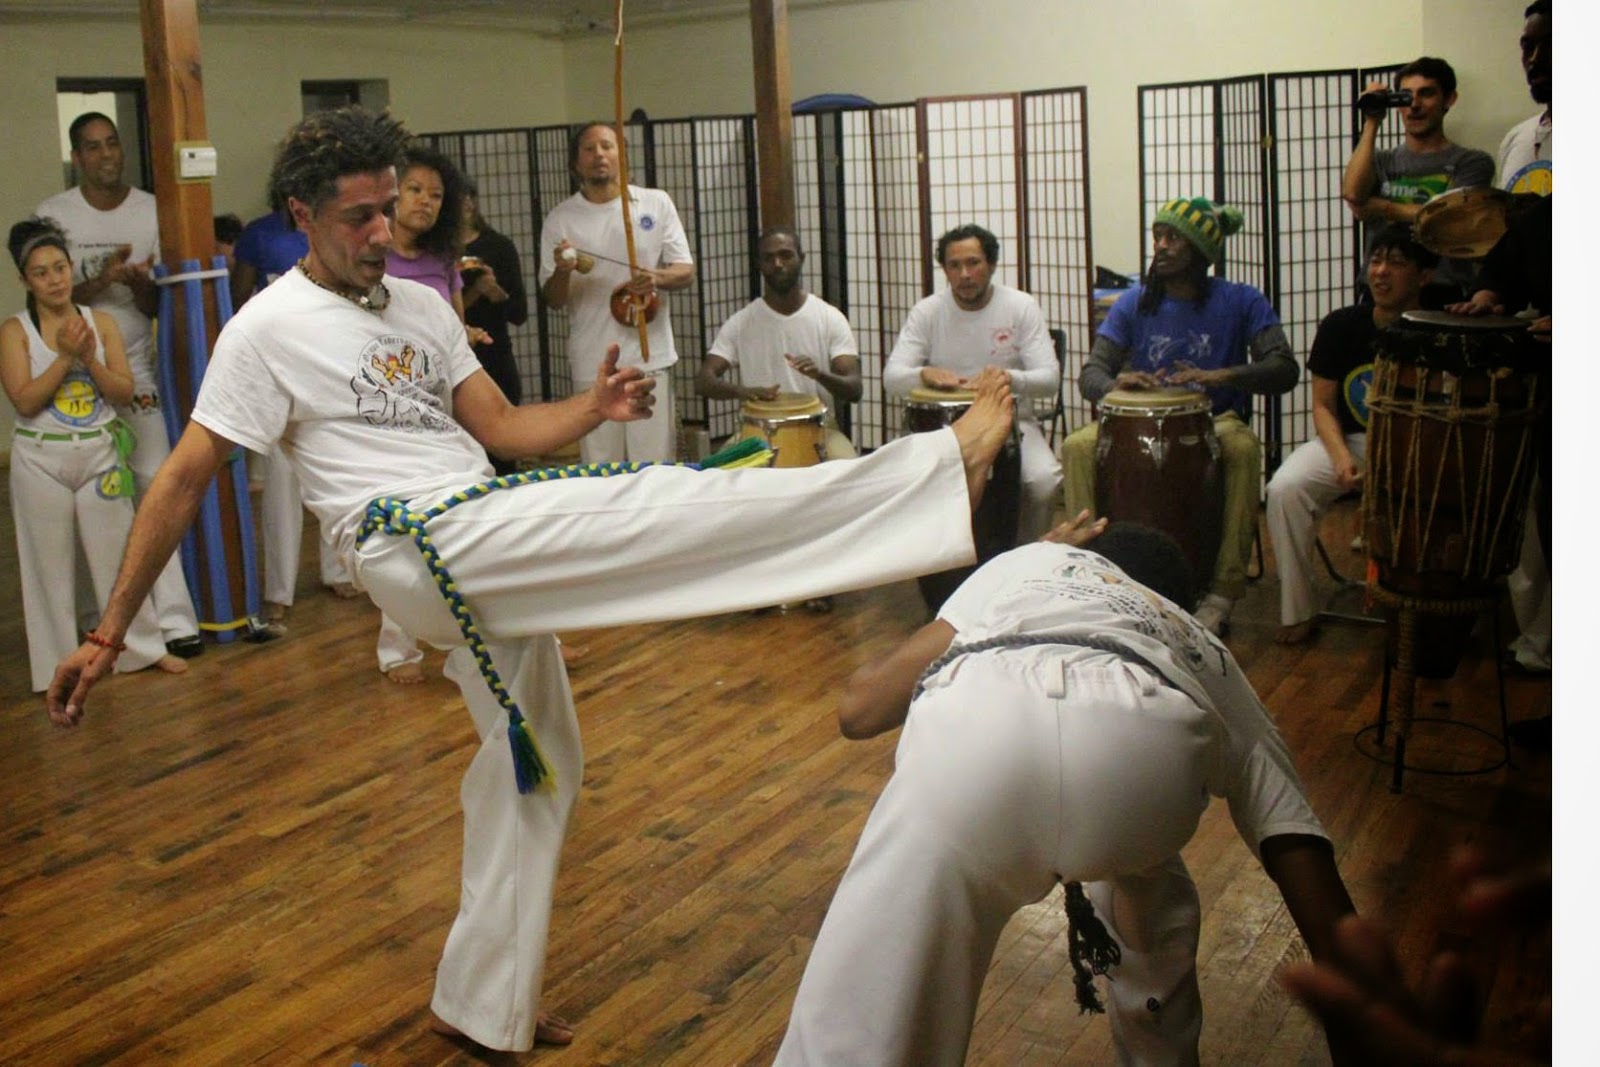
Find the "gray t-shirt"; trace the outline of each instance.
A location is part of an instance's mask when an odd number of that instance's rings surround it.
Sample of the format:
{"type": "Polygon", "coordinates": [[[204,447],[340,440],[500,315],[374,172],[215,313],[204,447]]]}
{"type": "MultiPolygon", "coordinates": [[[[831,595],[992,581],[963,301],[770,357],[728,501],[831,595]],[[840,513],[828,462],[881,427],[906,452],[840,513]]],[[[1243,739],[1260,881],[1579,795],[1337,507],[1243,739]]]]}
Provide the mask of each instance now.
{"type": "MultiPolygon", "coordinates": [[[[1492,184],[1495,172],[1494,159],[1484,151],[1453,144],[1437,152],[1416,152],[1403,145],[1374,152],[1374,165],[1378,181],[1376,194],[1397,203],[1421,205],[1450,189],[1492,184]]],[[[1442,259],[1432,278],[1435,283],[1467,285],[1475,275],[1475,268],[1469,260],[1442,259]]],[[[1365,261],[1370,255],[1371,243],[1382,226],[1368,223],[1366,227],[1362,274],[1365,279],[1365,261]]]]}

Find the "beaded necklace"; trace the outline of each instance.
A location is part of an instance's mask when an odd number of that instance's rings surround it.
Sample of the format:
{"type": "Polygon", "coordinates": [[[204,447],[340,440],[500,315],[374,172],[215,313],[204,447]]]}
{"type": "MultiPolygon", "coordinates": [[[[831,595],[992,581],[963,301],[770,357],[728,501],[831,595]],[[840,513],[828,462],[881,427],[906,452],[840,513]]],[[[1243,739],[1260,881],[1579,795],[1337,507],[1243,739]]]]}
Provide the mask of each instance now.
{"type": "Polygon", "coordinates": [[[312,274],[308,268],[308,257],[303,257],[296,265],[300,272],[315,286],[350,301],[365,310],[376,313],[385,310],[390,302],[390,295],[385,285],[380,281],[364,295],[352,296],[321,281],[312,274]]]}

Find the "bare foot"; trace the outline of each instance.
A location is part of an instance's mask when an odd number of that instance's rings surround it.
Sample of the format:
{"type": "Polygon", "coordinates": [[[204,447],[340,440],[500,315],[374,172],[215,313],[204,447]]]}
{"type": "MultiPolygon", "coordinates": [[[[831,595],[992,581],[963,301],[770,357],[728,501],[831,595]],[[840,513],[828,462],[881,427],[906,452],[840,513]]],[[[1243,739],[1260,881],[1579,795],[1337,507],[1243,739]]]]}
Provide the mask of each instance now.
{"type": "Polygon", "coordinates": [[[1283,645],[1292,645],[1304,643],[1316,635],[1318,627],[1315,619],[1309,619],[1299,623],[1283,626],[1276,633],[1274,639],[1276,643],[1283,645]]]}
{"type": "Polygon", "coordinates": [[[190,666],[185,659],[169,654],[159,658],[153,665],[165,673],[174,674],[186,673],[190,666]]]}
{"type": "MultiPolygon", "coordinates": [[[[538,1017],[534,1036],[535,1044],[562,1046],[568,1045],[572,1042],[574,1035],[573,1027],[565,1020],[559,1016],[541,1012],[538,1017]]],[[[431,1015],[430,1028],[436,1033],[449,1037],[460,1037],[469,1040],[464,1033],[435,1015],[431,1015]]]]}
{"type": "Polygon", "coordinates": [[[559,645],[560,654],[564,664],[568,666],[574,666],[586,657],[589,650],[587,646],[574,646],[563,643],[559,645]]]}
{"type": "Polygon", "coordinates": [[[1005,443],[1011,429],[1015,401],[1011,394],[1009,374],[999,368],[987,367],[972,384],[977,395],[972,405],[952,426],[960,447],[965,469],[971,506],[976,508],[986,487],[994,460],[1005,443]]]}
{"type": "Polygon", "coordinates": [[[424,682],[425,676],[421,664],[416,662],[408,662],[396,666],[385,672],[387,678],[392,682],[402,685],[412,685],[424,682]]]}
{"type": "Polygon", "coordinates": [[[346,581],[329,584],[327,587],[334,595],[342,599],[350,599],[359,596],[360,592],[353,583],[346,581]]]}

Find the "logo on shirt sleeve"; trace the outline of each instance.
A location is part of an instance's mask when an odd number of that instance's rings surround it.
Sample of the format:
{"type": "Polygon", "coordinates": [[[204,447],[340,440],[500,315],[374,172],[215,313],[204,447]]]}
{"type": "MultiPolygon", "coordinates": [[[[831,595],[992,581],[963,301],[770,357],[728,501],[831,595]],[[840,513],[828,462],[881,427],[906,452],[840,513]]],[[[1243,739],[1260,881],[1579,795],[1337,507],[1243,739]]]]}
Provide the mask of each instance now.
{"type": "Polygon", "coordinates": [[[1367,401],[1372,382],[1374,364],[1368,363],[1355,368],[1344,379],[1342,391],[1345,404],[1363,430],[1368,426],[1369,417],[1367,401]]]}

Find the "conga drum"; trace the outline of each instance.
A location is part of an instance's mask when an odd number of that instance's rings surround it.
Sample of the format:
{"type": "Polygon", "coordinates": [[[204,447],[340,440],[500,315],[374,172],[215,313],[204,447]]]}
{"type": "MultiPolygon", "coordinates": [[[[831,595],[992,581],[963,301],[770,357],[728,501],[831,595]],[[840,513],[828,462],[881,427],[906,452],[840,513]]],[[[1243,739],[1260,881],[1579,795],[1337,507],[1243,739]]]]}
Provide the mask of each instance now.
{"type": "MultiPolygon", "coordinates": [[[[1538,460],[1540,408],[1548,402],[1541,388],[1537,347],[1522,320],[1496,316],[1469,317],[1434,311],[1412,311],[1378,337],[1370,392],[1367,465],[1362,504],[1364,537],[1377,584],[1384,590],[1411,599],[1426,616],[1429,602],[1473,599],[1491,596],[1495,581],[1514,570],[1519,558],[1524,516],[1538,460]]],[[[1418,635],[1417,673],[1428,678],[1452,675],[1473,622],[1469,616],[1450,625],[1431,625],[1418,635]]]]}
{"type": "MultiPolygon", "coordinates": [[[[989,482],[973,518],[973,535],[978,564],[1016,546],[1021,500],[1020,444],[1014,431],[996,459],[989,482]]],[[[949,426],[965,412],[975,399],[973,391],[918,388],[912,390],[904,409],[904,428],[907,433],[935,431],[949,426]]],[[[935,612],[975,568],[965,567],[923,576],[918,579],[922,595],[929,608],[935,612]]]]}
{"type": "Polygon", "coordinates": [[[1200,588],[1210,585],[1221,539],[1223,496],[1219,445],[1214,430],[1210,399],[1203,392],[1178,388],[1111,391],[1099,403],[1100,426],[1095,456],[1095,506],[1099,515],[1115,521],[1131,521],[1159,528],[1173,537],[1188,558],[1200,588]]]}
{"type": "Polygon", "coordinates": [[[742,412],[743,438],[757,437],[765,441],[774,454],[771,467],[806,467],[822,462],[826,455],[825,406],[816,396],[800,393],[780,393],[771,401],[749,400],[744,403],[742,412]]]}

